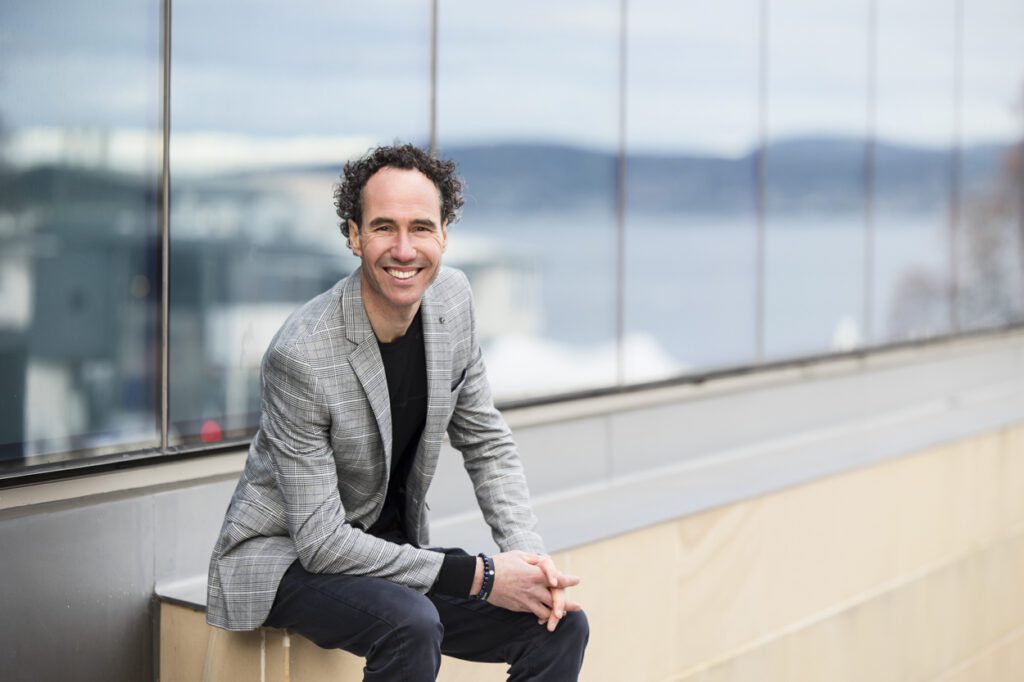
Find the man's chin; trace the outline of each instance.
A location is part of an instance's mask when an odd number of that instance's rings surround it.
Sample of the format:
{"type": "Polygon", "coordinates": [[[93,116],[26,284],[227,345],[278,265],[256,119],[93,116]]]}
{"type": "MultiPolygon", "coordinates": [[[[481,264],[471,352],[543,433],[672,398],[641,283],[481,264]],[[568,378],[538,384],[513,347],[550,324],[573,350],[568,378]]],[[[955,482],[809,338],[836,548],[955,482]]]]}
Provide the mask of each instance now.
{"type": "Polygon", "coordinates": [[[418,304],[421,300],[426,287],[410,287],[399,290],[390,290],[386,292],[386,300],[391,307],[398,309],[405,309],[418,304]]]}

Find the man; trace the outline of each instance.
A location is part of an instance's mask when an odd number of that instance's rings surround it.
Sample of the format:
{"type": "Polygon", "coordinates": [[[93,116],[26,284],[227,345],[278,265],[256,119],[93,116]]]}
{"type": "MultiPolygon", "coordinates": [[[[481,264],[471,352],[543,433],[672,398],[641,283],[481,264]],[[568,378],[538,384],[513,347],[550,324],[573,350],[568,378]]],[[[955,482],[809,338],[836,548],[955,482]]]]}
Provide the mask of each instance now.
{"type": "Polygon", "coordinates": [[[208,623],[233,630],[250,630],[264,624],[301,633],[322,647],[345,649],[366,658],[365,680],[435,680],[442,653],[471,660],[510,663],[510,680],[576,680],[589,634],[585,614],[564,593],[579,580],[557,570],[536,531],[520,460],[508,428],[493,405],[478,342],[469,287],[463,274],[441,266],[449,229],[463,203],[454,165],[406,145],[379,148],[345,167],[335,198],[342,231],[361,264],[355,273],[295,311],[274,338],[262,361],[262,417],[211,560],[208,594],[208,623]],[[445,431],[462,458],[501,554],[472,556],[461,550],[430,550],[425,500],[445,431]]]}

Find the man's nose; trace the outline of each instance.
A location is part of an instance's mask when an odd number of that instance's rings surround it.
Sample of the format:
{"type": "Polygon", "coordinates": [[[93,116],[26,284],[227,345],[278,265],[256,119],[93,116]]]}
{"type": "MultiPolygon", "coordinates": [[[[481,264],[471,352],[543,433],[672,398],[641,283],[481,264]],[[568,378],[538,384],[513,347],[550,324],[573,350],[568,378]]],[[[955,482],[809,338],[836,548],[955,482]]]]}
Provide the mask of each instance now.
{"type": "Polygon", "coordinates": [[[391,255],[395,260],[402,261],[408,261],[413,260],[416,256],[416,251],[413,245],[409,232],[406,230],[399,229],[392,244],[391,255]]]}

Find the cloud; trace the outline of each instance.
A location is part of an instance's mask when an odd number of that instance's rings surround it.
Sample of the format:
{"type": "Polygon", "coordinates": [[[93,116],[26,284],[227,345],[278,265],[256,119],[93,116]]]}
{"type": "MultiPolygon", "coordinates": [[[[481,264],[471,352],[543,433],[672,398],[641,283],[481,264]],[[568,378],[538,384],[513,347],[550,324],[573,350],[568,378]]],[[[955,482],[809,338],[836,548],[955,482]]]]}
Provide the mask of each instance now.
{"type": "MultiPolygon", "coordinates": [[[[171,142],[171,170],[177,175],[213,175],[226,172],[322,165],[339,165],[345,160],[361,154],[376,143],[372,138],[346,135],[264,137],[210,131],[173,134],[171,142]]],[[[130,173],[154,173],[158,171],[162,139],[159,132],[135,129],[63,128],[38,127],[15,131],[8,140],[4,152],[5,161],[18,168],[56,163],[105,168],[130,173]]]]}

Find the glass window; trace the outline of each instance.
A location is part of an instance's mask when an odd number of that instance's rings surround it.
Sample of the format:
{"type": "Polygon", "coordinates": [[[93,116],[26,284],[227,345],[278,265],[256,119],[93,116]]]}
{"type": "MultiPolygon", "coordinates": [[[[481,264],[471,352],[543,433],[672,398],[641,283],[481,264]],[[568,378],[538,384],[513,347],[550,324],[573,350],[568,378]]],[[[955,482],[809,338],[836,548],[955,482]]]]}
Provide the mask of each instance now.
{"type": "Polygon", "coordinates": [[[495,397],[507,401],[672,377],[690,371],[991,327],[1024,320],[1024,7],[1012,0],[838,0],[724,0],[712,9],[652,0],[503,4],[463,0],[355,2],[174,2],[171,98],[170,310],[161,310],[158,183],[162,161],[162,3],[103,0],[96,4],[8,0],[0,10],[0,478],[34,466],[158,447],[160,391],[169,392],[169,445],[186,447],[248,437],[259,420],[259,360],[286,315],[357,267],[338,230],[332,196],[343,162],[383,142],[431,143],[458,162],[468,190],[462,223],[453,226],[445,260],[470,275],[495,397]],[[169,314],[170,385],[160,384],[161,314],[169,314]],[[431,89],[431,25],[437,10],[437,89],[431,89]]]}
{"type": "Polygon", "coordinates": [[[874,27],[876,51],[873,165],[871,191],[873,225],[872,342],[890,342],[951,332],[950,245],[953,211],[956,38],[956,0],[888,0],[878,3],[874,27]]]}
{"type": "Polygon", "coordinates": [[[95,3],[12,0],[0,4],[0,352],[0,473],[28,465],[157,445],[157,393],[158,234],[157,186],[161,161],[161,3],[106,0],[95,3]]]}
{"type": "Polygon", "coordinates": [[[867,0],[843,0],[823,4],[814,0],[790,0],[768,4],[767,90],[767,137],[765,153],[765,356],[773,358],[844,350],[861,345],[864,339],[865,173],[866,169],[868,9],[867,0]]]}
{"type": "Polygon", "coordinates": [[[1024,320],[1024,138],[1024,4],[1007,0],[962,1],[962,107],[960,171],[960,211],[956,244],[959,322],[962,329],[986,328],[1024,320]]]}
{"type": "Polygon", "coordinates": [[[496,398],[509,400],[616,383],[616,266],[618,122],[619,5],[617,1],[550,3],[535,0],[502,4],[446,0],[439,3],[438,135],[441,154],[457,160],[466,183],[467,200],[462,221],[451,230],[447,262],[465,270],[472,280],[485,356],[496,398]]]}
{"type": "Polygon", "coordinates": [[[356,268],[358,262],[345,246],[334,211],[332,191],[344,162],[377,144],[400,140],[422,145],[429,144],[430,94],[430,3],[396,0],[369,4],[354,2],[235,2],[211,4],[193,0],[174,1],[171,156],[172,170],[170,316],[170,438],[173,443],[212,442],[245,436],[257,425],[259,410],[259,363],[271,338],[290,312],[356,268]]]}
{"type": "Polygon", "coordinates": [[[755,309],[758,284],[756,278],[755,154],[758,141],[758,61],[759,3],[755,0],[732,0],[716,4],[714,12],[695,4],[636,0],[629,3],[626,196],[626,335],[625,372],[626,381],[660,379],[696,368],[753,362],[756,354],[755,309]]]}

